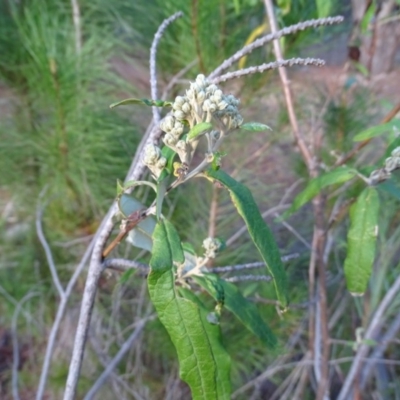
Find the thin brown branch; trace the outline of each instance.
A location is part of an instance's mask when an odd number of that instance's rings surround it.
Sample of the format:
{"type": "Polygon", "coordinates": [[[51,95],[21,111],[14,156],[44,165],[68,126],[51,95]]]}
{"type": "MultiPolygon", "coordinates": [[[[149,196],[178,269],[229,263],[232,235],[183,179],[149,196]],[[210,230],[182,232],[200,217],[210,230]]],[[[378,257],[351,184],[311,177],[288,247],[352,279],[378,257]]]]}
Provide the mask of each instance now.
{"type": "MultiPolygon", "coordinates": [[[[310,317],[309,334],[310,332],[309,342],[310,350],[313,355],[318,354],[321,348],[321,356],[315,368],[319,377],[317,396],[317,400],[324,400],[328,388],[329,370],[329,347],[328,316],[325,274],[325,266],[323,258],[326,238],[325,219],[323,214],[324,206],[323,196],[320,194],[313,200],[314,222],[314,230],[312,248],[312,256],[310,262],[309,275],[310,317]],[[319,291],[317,310],[319,312],[318,319],[319,324],[315,324],[316,320],[314,316],[313,306],[311,306],[311,299],[314,298],[315,291],[315,269],[318,269],[319,291]],[[321,347],[317,349],[313,348],[316,344],[321,347]],[[313,334],[314,330],[318,330],[316,334],[313,334]],[[314,341],[319,338],[318,344],[314,341]]],[[[318,176],[318,170],[315,155],[312,154],[307,145],[303,135],[300,130],[294,109],[293,98],[285,67],[279,67],[279,72],[286,102],[286,104],[294,138],[304,161],[308,169],[309,174],[311,178],[318,176]]],[[[265,5],[272,34],[278,31],[272,0],[264,0],[265,5]]],[[[279,41],[274,39],[273,43],[275,56],[278,61],[283,60],[283,57],[279,41]]]]}
{"type": "Polygon", "coordinates": [[[128,217],[127,222],[124,227],[107,247],[102,254],[103,259],[107,257],[111,252],[126,236],[129,232],[133,229],[142,221],[147,217],[146,210],[138,210],[133,213],[128,217]]]}

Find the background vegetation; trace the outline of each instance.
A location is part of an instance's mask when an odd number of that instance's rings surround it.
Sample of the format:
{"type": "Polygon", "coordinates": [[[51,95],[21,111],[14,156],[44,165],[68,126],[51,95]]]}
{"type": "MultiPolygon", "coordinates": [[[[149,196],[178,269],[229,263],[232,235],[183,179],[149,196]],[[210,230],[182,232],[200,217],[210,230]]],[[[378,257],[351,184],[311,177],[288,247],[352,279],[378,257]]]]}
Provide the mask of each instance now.
{"type": "MultiPolygon", "coordinates": [[[[21,399],[34,398],[42,365],[44,350],[59,300],[36,229],[38,207],[44,209],[43,224],[62,283],[66,284],[115,195],[116,180],[124,178],[139,141],[152,117],[149,110],[125,108],[110,111],[108,105],[124,97],[150,97],[147,74],[149,50],[155,32],[162,20],[180,9],[186,14],[169,28],[161,41],[157,59],[161,92],[172,77],[186,66],[192,66],[168,94],[170,99],[199,72],[208,73],[232,53],[267,30],[263,3],[255,0],[229,1],[146,0],[109,2],[105,0],[80,0],[80,33],[69,0],[36,0],[16,2],[0,0],[0,215],[0,398],[12,398],[13,339],[19,338],[19,390],[21,399]]],[[[305,208],[282,224],[275,219],[286,209],[306,178],[305,166],[294,151],[282,90],[274,73],[243,79],[227,86],[241,99],[244,118],[269,124],[274,132],[262,135],[248,134],[232,137],[227,145],[224,166],[251,188],[277,239],[283,254],[291,257],[287,264],[292,306],[281,319],[276,312],[272,288],[264,282],[239,282],[242,291],[256,303],[280,340],[280,349],[271,353],[225,314],[222,326],[227,349],[233,359],[233,380],[239,399],[290,398],[292,383],[299,381],[304,369],[294,368],[308,350],[308,263],[313,222],[310,208],[305,208]],[[277,367],[277,372],[260,380],[246,392],[242,387],[269,367],[277,367]]],[[[149,318],[144,330],[99,393],[98,398],[189,399],[186,387],[177,378],[176,355],[167,335],[149,305],[145,279],[139,272],[129,276],[106,271],[101,279],[79,391],[82,398],[129,335],[136,320],[149,318]]],[[[363,299],[352,298],[344,288],[343,273],[347,220],[344,211],[355,194],[351,191],[331,192],[327,198],[327,214],[332,210],[331,252],[327,252],[329,315],[332,366],[331,395],[335,399],[352,358],[356,328],[365,325],[399,272],[398,186],[394,183],[382,191],[383,204],[380,223],[379,250],[371,286],[363,299]],[[332,209],[339,195],[343,209],[332,209]]],[[[368,82],[352,67],[346,71],[331,66],[319,73],[297,70],[292,72],[297,116],[304,132],[312,132],[321,142],[321,164],[333,165],[336,156],[352,149],[352,136],[382,119],[398,100],[381,82],[379,92],[373,79],[368,82]]],[[[242,227],[224,193],[205,184],[189,185],[168,200],[168,213],[180,228],[181,237],[199,245],[211,229],[229,242],[231,248],[217,259],[218,265],[230,265],[259,260],[245,235],[234,235],[242,227]],[[209,203],[219,206],[210,210],[209,203]]],[[[64,390],[84,279],[79,278],[58,338],[46,391],[48,398],[60,399],[64,390]]],[[[342,59],[346,49],[335,50],[336,38],[351,31],[350,17],[341,27],[309,31],[284,39],[285,56],[321,51],[318,42],[342,59]]],[[[400,398],[399,365],[381,362],[366,398],[400,398]]],[[[313,1],[277,1],[281,27],[319,16],[313,1]]],[[[353,162],[359,167],[380,166],[390,137],[365,148],[353,162]]],[[[272,49],[267,47],[241,62],[247,65],[273,60],[272,49]]],[[[123,244],[117,250],[117,254],[147,263],[148,257],[123,244]]],[[[398,318],[399,296],[383,317],[385,328],[398,318]]],[[[384,356],[391,362],[399,358],[399,347],[393,336],[384,356]]],[[[339,3],[328,11],[350,16],[350,7],[339,3]]],[[[314,398],[312,379],[303,389],[302,399],[314,398]]],[[[151,194],[144,190],[136,194],[145,202],[151,194]]],[[[387,75],[390,87],[395,82],[387,75]]]]}

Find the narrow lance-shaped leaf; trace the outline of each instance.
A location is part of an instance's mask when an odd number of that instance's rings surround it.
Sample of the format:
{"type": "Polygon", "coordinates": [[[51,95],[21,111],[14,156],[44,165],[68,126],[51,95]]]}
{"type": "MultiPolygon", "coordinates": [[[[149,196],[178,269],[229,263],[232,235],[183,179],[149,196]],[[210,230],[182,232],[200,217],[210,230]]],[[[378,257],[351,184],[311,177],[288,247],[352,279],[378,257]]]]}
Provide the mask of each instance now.
{"type": "Polygon", "coordinates": [[[264,344],[271,348],[275,347],[277,343],[277,339],[269,327],[262,318],[255,304],[243,297],[239,290],[234,284],[227,282],[213,274],[205,274],[202,276],[196,276],[192,278],[207,291],[216,301],[220,301],[221,293],[224,299],[224,307],[234,314],[244,325],[247,329],[257,336],[264,344]]]}
{"type": "Polygon", "coordinates": [[[399,118],[394,120],[387,123],[378,125],[367,129],[361,132],[354,136],[353,141],[362,141],[370,139],[374,137],[379,136],[391,130],[395,127],[400,128],[400,122],[399,118]]]}
{"type": "Polygon", "coordinates": [[[269,126],[261,123],[255,122],[248,122],[250,123],[246,123],[240,126],[240,129],[246,130],[247,131],[256,132],[268,130],[272,130],[269,126]]]}
{"type": "Polygon", "coordinates": [[[148,277],[148,285],[150,296],[160,319],[169,334],[178,354],[181,378],[190,386],[193,400],[229,400],[231,392],[230,379],[230,359],[223,347],[220,340],[219,326],[210,326],[206,319],[207,312],[199,303],[187,298],[180,297],[175,286],[174,277],[173,263],[184,263],[184,257],[178,234],[172,224],[165,220],[157,224],[153,237],[153,253],[150,263],[151,271],[148,277]]]}
{"type": "Polygon", "coordinates": [[[251,193],[247,187],[238,182],[222,170],[218,170],[208,169],[205,173],[208,178],[222,183],[229,191],[232,201],[241,217],[243,218],[252,239],[260,254],[267,266],[268,271],[272,275],[277,297],[283,308],[288,304],[287,278],[281,259],[279,250],[272,233],[262,217],[251,193]]]}
{"type": "Polygon", "coordinates": [[[197,124],[188,132],[186,141],[189,141],[195,138],[208,130],[209,130],[212,128],[212,124],[208,122],[200,122],[202,123],[197,124]]]}
{"type": "Polygon", "coordinates": [[[130,98],[114,103],[108,107],[113,108],[124,105],[128,105],[132,104],[139,105],[153,106],[160,107],[168,107],[172,106],[172,102],[168,101],[158,100],[153,100],[144,98],[142,99],[133,98],[130,98]]]}
{"type": "Polygon", "coordinates": [[[357,173],[357,171],[351,168],[345,167],[341,167],[321,175],[320,176],[309,181],[305,189],[296,196],[291,206],[282,216],[282,218],[287,218],[300,208],[305,204],[314,198],[322,189],[326,187],[334,184],[343,183],[353,178],[357,173]]]}
{"type": "Polygon", "coordinates": [[[364,189],[350,209],[350,226],[347,239],[347,254],[344,265],[344,270],[348,289],[353,296],[360,296],[365,292],[371,275],[375,254],[376,243],[378,230],[379,197],[377,191],[374,187],[368,187],[364,189]]]}

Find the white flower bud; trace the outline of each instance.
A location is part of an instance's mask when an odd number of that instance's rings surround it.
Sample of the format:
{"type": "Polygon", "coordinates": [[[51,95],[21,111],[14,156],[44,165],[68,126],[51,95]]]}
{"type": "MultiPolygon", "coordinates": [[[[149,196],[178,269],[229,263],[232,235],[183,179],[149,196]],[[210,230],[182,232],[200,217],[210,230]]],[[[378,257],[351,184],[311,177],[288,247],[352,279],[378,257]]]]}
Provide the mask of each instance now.
{"type": "Polygon", "coordinates": [[[182,134],[184,130],[184,126],[180,121],[176,121],[173,129],[175,137],[176,136],[180,136],[182,134]]]}
{"type": "Polygon", "coordinates": [[[187,97],[190,101],[194,101],[196,96],[196,94],[192,87],[186,91],[186,95],[187,97]]]}
{"type": "Polygon", "coordinates": [[[187,102],[185,102],[182,106],[181,108],[184,113],[188,114],[190,112],[191,108],[190,104],[187,102]]]}
{"type": "Polygon", "coordinates": [[[161,156],[161,152],[160,148],[159,148],[153,144],[150,144],[146,146],[144,154],[143,162],[147,165],[154,165],[160,157],[161,156]]]}
{"type": "Polygon", "coordinates": [[[164,156],[160,157],[156,164],[156,165],[159,169],[163,169],[165,166],[167,162],[167,160],[164,156]]]}
{"type": "Polygon", "coordinates": [[[205,257],[208,258],[215,258],[217,254],[220,249],[222,244],[220,240],[215,238],[207,237],[203,242],[203,247],[205,250],[205,257]]]}
{"type": "Polygon", "coordinates": [[[392,156],[395,157],[400,157],[400,147],[396,147],[391,153],[392,156]]]}
{"type": "Polygon", "coordinates": [[[208,83],[204,75],[203,74],[199,74],[196,79],[196,84],[202,88],[208,85],[208,83]]]}
{"type": "Polygon", "coordinates": [[[225,101],[223,100],[219,102],[218,105],[218,110],[222,110],[221,111],[226,109],[228,107],[228,103],[225,101]]]}
{"type": "Polygon", "coordinates": [[[206,99],[204,102],[202,107],[204,111],[210,112],[212,113],[216,111],[217,107],[218,106],[209,99],[206,99]]]}
{"type": "Polygon", "coordinates": [[[213,96],[216,98],[216,102],[218,102],[222,99],[223,95],[223,92],[219,89],[218,89],[214,92],[213,96]]]}
{"type": "Polygon", "coordinates": [[[177,96],[175,99],[174,105],[175,104],[181,106],[186,102],[186,99],[182,96],[177,96]]]}
{"type": "Polygon", "coordinates": [[[186,151],[187,147],[187,145],[185,141],[181,140],[180,140],[176,143],[176,147],[178,150],[182,150],[186,151]]]}
{"type": "Polygon", "coordinates": [[[206,92],[203,90],[202,90],[197,93],[197,101],[199,104],[203,103],[206,97],[206,92]]]}
{"type": "Polygon", "coordinates": [[[173,147],[175,146],[177,142],[177,138],[171,134],[169,133],[163,137],[163,142],[169,147],[173,147]]]}
{"type": "Polygon", "coordinates": [[[214,84],[209,85],[206,89],[206,93],[210,95],[214,94],[215,91],[218,90],[218,86],[214,84]]]}
{"type": "Polygon", "coordinates": [[[389,172],[395,170],[398,164],[398,159],[395,157],[390,157],[385,160],[385,169],[389,172]]]}
{"type": "Polygon", "coordinates": [[[160,126],[161,130],[165,132],[169,132],[174,126],[175,122],[175,118],[173,116],[169,115],[170,116],[167,116],[161,121],[160,126]]]}
{"type": "Polygon", "coordinates": [[[184,120],[186,118],[186,114],[182,111],[181,110],[177,110],[175,111],[174,112],[174,116],[179,120],[184,120]]]}

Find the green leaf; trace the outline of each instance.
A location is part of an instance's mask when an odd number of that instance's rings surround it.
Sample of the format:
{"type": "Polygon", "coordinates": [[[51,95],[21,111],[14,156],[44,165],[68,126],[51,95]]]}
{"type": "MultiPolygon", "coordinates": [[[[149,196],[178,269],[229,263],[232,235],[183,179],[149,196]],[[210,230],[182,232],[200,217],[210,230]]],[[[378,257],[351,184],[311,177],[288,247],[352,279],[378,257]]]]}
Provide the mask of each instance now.
{"type": "Polygon", "coordinates": [[[261,123],[255,122],[249,122],[251,123],[246,123],[240,126],[240,129],[243,129],[247,131],[256,132],[268,130],[272,130],[269,126],[261,123]]]}
{"type": "Polygon", "coordinates": [[[212,124],[208,122],[202,122],[198,124],[197,124],[188,132],[186,141],[187,140],[188,141],[192,140],[198,136],[206,131],[211,129],[212,128],[212,124]]]}
{"type": "Polygon", "coordinates": [[[373,2],[369,2],[369,6],[365,12],[360,24],[361,32],[363,35],[367,34],[368,28],[371,22],[372,22],[376,12],[376,6],[375,1],[371,1],[373,2]]]}
{"type": "Polygon", "coordinates": [[[400,146],[400,137],[396,137],[389,143],[384,155],[380,162],[382,165],[386,159],[387,158],[391,156],[392,151],[396,148],[400,146]]]}
{"type": "Polygon", "coordinates": [[[124,188],[123,183],[119,180],[117,180],[117,196],[119,196],[124,192],[124,188]]]}
{"type": "Polygon", "coordinates": [[[396,184],[393,178],[392,176],[392,178],[385,181],[376,186],[378,190],[380,190],[384,191],[390,194],[395,198],[398,200],[400,200],[400,188],[396,184]]]}
{"type": "Polygon", "coordinates": [[[367,129],[363,131],[356,135],[352,140],[356,142],[360,141],[364,141],[383,134],[391,130],[395,127],[400,129],[400,120],[396,119],[385,124],[381,124],[367,129]]]}
{"type": "Polygon", "coordinates": [[[269,327],[262,318],[255,304],[249,301],[245,298],[243,296],[235,285],[224,280],[213,274],[205,274],[202,276],[194,276],[193,279],[201,286],[217,301],[221,301],[221,294],[223,295],[224,303],[224,307],[234,314],[245,326],[250,331],[254,334],[267,346],[271,348],[275,348],[277,344],[277,339],[269,327]]]}
{"type": "Polygon", "coordinates": [[[173,172],[174,168],[173,169],[173,164],[176,154],[177,153],[170,148],[166,146],[164,146],[161,151],[162,155],[163,156],[167,159],[167,163],[163,173],[166,169],[169,175],[170,174],[173,172]]]}
{"type": "Polygon", "coordinates": [[[171,224],[165,221],[158,223],[153,238],[154,242],[153,255],[150,262],[151,271],[148,277],[148,285],[150,296],[160,320],[169,334],[178,354],[180,369],[180,377],[190,386],[193,400],[229,400],[231,392],[230,377],[230,357],[222,346],[219,326],[210,324],[206,318],[208,313],[199,300],[193,301],[193,295],[184,294],[187,298],[179,297],[174,281],[173,261],[181,262],[182,249],[176,251],[180,244],[179,237],[171,224]]]}
{"type": "Polygon", "coordinates": [[[130,98],[114,103],[109,106],[110,108],[114,108],[123,105],[127,105],[131,104],[142,105],[150,106],[163,107],[168,107],[172,106],[172,102],[168,101],[158,100],[145,99],[145,98],[141,99],[133,98],[130,98]]]}
{"type": "Polygon", "coordinates": [[[334,184],[343,183],[353,178],[357,173],[357,171],[351,168],[345,167],[340,167],[336,169],[321,175],[320,176],[309,181],[305,189],[296,196],[291,206],[282,216],[283,219],[287,218],[300,208],[305,204],[314,198],[322,189],[326,187],[334,184]]]}
{"type": "Polygon", "coordinates": [[[179,236],[175,228],[167,219],[158,221],[153,233],[152,240],[153,238],[153,252],[150,265],[152,269],[156,271],[163,271],[172,268],[172,261],[182,264],[185,260],[179,236]]]}
{"type": "Polygon", "coordinates": [[[277,245],[271,232],[262,217],[251,193],[248,188],[235,180],[222,170],[218,170],[208,169],[205,173],[206,177],[214,181],[215,180],[223,184],[229,191],[232,201],[241,217],[243,218],[252,239],[260,254],[267,266],[268,272],[272,275],[277,297],[283,308],[286,307],[288,302],[287,277],[281,260],[281,256],[277,245]]]}
{"type": "Polygon", "coordinates": [[[344,265],[344,270],[346,279],[347,287],[350,293],[355,296],[360,296],[365,292],[371,275],[375,254],[375,250],[378,230],[379,197],[377,191],[374,187],[368,187],[364,189],[350,209],[350,226],[347,239],[347,254],[344,265]]]}
{"type": "Polygon", "coordinates": [[[316,4],[317,8],[318,18],[323,18],[328,17],[331,11],[332,5],[332,4],[331,0],[316,0],[316,4]]]}

